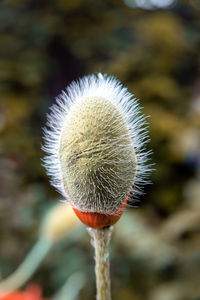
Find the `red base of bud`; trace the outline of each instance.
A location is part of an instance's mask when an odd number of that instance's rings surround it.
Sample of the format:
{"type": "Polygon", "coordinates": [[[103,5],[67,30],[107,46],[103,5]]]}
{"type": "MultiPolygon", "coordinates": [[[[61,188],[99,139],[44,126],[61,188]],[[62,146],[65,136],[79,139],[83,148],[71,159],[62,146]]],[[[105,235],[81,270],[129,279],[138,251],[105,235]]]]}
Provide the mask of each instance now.
{"type": "Polygon", "coordinates": [[[73,207],[73,209],[76,214],[82,223],[83,223],[89,227],[95,228],[96,229],[100,229],[104,227],[113,225],[118,221],[122,214],[127,203],[128,198],[127,198],[117,211],[111,215],[109,215],[98,213],[86,212],[82,212],[73,207]]]}

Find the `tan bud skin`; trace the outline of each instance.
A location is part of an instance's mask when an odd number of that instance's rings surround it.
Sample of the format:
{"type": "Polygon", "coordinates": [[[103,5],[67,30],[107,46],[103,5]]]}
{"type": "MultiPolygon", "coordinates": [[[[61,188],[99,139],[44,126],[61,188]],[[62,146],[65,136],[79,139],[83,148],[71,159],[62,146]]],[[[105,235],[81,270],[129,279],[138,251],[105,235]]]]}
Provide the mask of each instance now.
{"type": "Polygon", "coordinates": [[[102,97],[92,97],[76,103],[72,106],[64,122],[61,134],[59,154],[63,178],[64,186],[70,200],[71,205],[78,216],[84,223],[91,227],[98,228],[114,224],[119,218],[123,211],[126,204],[128,195],[134,183],[137,162],[134,149],[127,125],[122,115],[116,106],[102,97]]]}

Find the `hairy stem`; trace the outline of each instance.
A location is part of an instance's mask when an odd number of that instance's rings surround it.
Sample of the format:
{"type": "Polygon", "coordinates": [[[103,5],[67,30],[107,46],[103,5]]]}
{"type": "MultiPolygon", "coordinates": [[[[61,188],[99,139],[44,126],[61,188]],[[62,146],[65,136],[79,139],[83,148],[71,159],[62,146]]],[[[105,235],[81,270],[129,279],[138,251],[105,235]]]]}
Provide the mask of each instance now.
{"type": "Polygon", "coordinates": [[[110,271],[109,250],[109,244],[113,228],[114,227],[106,227],[108,228],[101,229],[97,229],[89,228],[89,232],[92,238],[92,245],[94,246],[95,250],[95,270],[96,276],[97,296],[97,300],[111,300],[110,276],[110,271]]]}

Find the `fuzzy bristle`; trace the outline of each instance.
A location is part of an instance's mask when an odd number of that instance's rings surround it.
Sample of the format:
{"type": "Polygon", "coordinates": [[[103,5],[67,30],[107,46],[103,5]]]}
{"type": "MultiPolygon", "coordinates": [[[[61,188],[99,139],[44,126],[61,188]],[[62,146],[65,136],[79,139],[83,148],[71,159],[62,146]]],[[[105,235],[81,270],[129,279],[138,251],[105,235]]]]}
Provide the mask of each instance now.
{"type": "Polygon", "coordinates": [[[109,101],[101,97],[91,97],[76,103],[70,110],[63,125],[61,136],[59,153],[64,185],[75,208],[83,212],[94,212],[110,214],[117,210],[126,198],[134,182],[136,171],[136,159],[132,142],[127,126],[120,111],[109,101]]]}
{"type": "Polygon", "coordinates": [[[73,82],[57,99],[56,103],[51,107],[51,112],[48,116],[47,126],[44,130],[44,138],[45,142],[43,148],[47,155],[44,159],[45,166],[48,174],[51,178],[52,185],[57,188],[65,198],[69,197],[75,208],[83,212],[89,212],[111,214],[115,212],[127,197],[130,191],[135,196],[141,193],[143,184],[148,182],[148,176],[152,169],[147,164],[150,152],[145,151],[145,146],[148,141],[148,134],[146,128],[146,118],[141,114],[138,102],[114,77],[99,74],[98,76],[92,75],[84,77],[77,82],[73,82]]]}

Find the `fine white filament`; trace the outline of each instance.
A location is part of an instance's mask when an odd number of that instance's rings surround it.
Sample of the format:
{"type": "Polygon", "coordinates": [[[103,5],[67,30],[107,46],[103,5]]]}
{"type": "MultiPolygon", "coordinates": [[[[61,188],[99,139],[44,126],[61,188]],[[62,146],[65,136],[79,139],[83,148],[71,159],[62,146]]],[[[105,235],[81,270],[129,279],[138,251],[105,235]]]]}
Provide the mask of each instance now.
{"type": "Polygon", "coordinates": [[[83,212],[95,212],[109,214],[114,214],[130,193],[135,197],[142,192],[142,185],[148,182],[148,176],[151,170],[147,163],[149,157],[150,151],[146,151],[146,144],[148,141],[148,134],[146,126],[146,118],[141,112],[138,102],[118,80],[112,76],[99,74],[86,76],[76,82],[72,82],[58,97],[55,104],[51,107],[46,128],[44,128],[44,144],[43,149],[47,154],[43,161],[48,174],[51,179],[51,184],[76,208],[83,212]]]}

